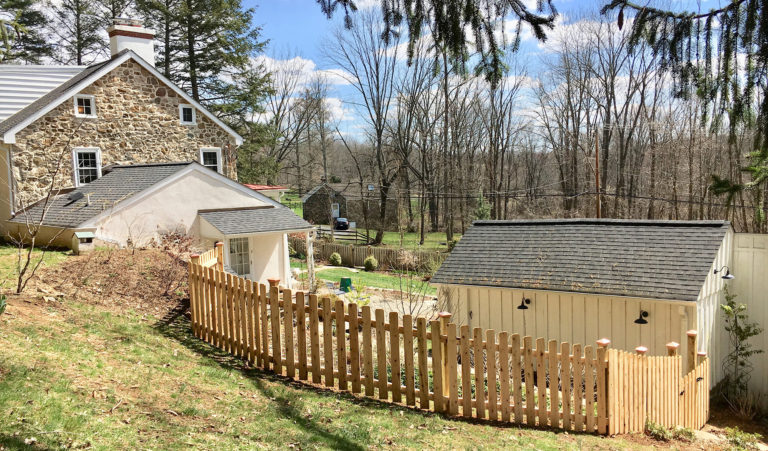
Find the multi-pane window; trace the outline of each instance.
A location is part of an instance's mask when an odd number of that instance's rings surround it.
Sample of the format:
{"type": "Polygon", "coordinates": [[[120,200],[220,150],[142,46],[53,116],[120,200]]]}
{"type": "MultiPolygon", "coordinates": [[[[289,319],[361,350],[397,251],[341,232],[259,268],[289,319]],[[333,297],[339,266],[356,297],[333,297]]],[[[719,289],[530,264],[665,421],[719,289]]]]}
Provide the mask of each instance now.
{"type": "Polygon", "coordinates": [[[190,105],[184,104],[179,105],[180,123],[188,125],[194,125],[196,122],[196,118],[195,109],[190,105]]]}
{"type": "Polygon", "coordinates": [[[207,149],[201,149],[200,156],[200,161],[202,165],[217,172],[221,172],[220,156],[221,154],[220,149],[216,148],[209,148],[207,149]]]}
{"type": "Polygon", "coordinates": [[[96,117],[95,106],[95,100],[94,96],[84,95],[78,95],[74,97],[75,116],[80,117],[96,117]]]}
{"type": "Polygon", "coordinates": [[[244,276],[250,275],[249,253],[248,238],[231,238],[229,241],[229,246],[230,268],[239,275],[244,276]]]}
{"type": "Polygon", "coordinates": [[[75,181],[75,185],[78,186],[92,182],[101,176],[101,165],[99,152],[99,148],[82,148],[73,150],[73,157],[75,181]]]}

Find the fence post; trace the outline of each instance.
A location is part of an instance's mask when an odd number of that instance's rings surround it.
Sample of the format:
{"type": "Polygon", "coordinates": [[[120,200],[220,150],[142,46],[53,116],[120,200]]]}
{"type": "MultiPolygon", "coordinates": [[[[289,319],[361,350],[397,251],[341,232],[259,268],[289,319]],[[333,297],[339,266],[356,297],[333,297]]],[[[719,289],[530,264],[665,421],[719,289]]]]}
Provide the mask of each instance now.
{"type": "MultiPolygon", "coordinates": [[[[448,399],[450,394],[449,375],[449,363],[447,358],[448,354],[448,346],[451,339],[448,335],[445,343],[440,336],[442,363],[442,392],[444,399],[448,399]]],[[[440,325],[440,335],[444,332],[447,334],[448,328],[447,326],[452,315],[450,312],[443,311],[438,314],[440,325]]]]}
{"type": "Polygon", "coordinates": [[[200,258],[199,254],[192,254],[190,257],[190,264],[188,277],[189,283],[188,281],[190,300],[190,306],[192,317],[192,327],[194,335],[199,338],[201,337],[200,328],[200,294],[198,291],[198,274],[197,269],[200,263],[200,258]]]}
{"type": "Polygon", "coordinates": [[[697,330],[690,330],[686,333],[687,337],[687,372],[693,371],[696,366],[697,346],[697,330]]]}
{"type": "MultiPolygon", "coordinates": [[[[608,407],[611,391],[607,385],[613,385],[608,375],[607,349],[610,344],[610,339],[604,338],[597,341],[597,354],[598,362],[597,376],[598,398],[598,432],[601,434],[606,434],[610,423],[609,414],[610,410],[608,407]]],[[[564,416],[567,413],[563,412],[564,416]]]]}
{"type": "Polygon", "coordinates": [[[679,345],[680,347],[679,343],[673,341],[666,344],[666,345],[668,356],[676,356],[678,351],[679,345]]]}
{"type": "Polygon", "coordinates": [[[223,257],[223,242],[219,241],[220,242],[216,242],[216,252],[215,250],[217,263],[217,268],[219,271],[223,271],[223,264],[224,266],[223,257]]]}

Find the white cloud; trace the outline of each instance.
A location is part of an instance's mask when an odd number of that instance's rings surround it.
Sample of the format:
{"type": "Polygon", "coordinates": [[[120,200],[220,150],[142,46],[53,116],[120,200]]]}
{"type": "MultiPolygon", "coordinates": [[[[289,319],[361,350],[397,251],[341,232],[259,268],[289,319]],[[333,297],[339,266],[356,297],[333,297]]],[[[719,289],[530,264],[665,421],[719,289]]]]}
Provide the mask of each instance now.
{"type": "Polygon", "coordinates": [[[267,70],[276,74],[284,73],[290,76],[297,76],[299,85],[305,85],[311,82],[313,78],[319,75],[324,77],[327,82],[332,85],[346,85],[350,84],[348,74],[340,68],[322,69],[318,69],[317,64],[312,60],[298,56],[288,59],[279,59],[264,55],[260,55],[254,58],[254,63],[263,65],[267,70]]]}

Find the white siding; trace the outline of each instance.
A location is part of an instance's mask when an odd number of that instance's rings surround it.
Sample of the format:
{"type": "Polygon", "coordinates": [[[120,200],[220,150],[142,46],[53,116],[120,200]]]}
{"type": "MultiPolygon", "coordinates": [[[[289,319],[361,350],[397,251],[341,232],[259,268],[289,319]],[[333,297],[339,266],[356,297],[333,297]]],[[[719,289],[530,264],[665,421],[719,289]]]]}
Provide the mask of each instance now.
{"type": "Polygon", "coordinates": [[[686,352],[685,331],[697,328],[696,304],[692,302],[678,302],[561,292],[466,286],[441,286],[439,290],[442,306],[454,314],[453,321],[460,325],[467,324],[471,327],[490,328],[500,331],[586,345],[593,344],[600,338],[610,338],[612,347],[633,351],[637,346],[647,346],[651,355],[666,355],[666,342],[675,341],[681,344],[681,352],[686,352]],[[635,324],[641,309],[649,312],[646,325],[635,324]],[[517,309],[524,297],[532,299],[527,310],[517,309]]]}
{"type": "Polygon", "coordinates": [[[0,65],[0,122],[4,120],[63,83],[86,68],[84,66],[57,66],[23,65],[0,65]]]}
{"type": "MultiPolygon", "coordinates": [[[[750,234],[739,234],[734,237],[733,257],[731,269],[736,278],[730,282],[733,288],[733,293],[737,294],[736,301],[747,305],[747,310],[750,320],[758,322],[762,327],[768,329],[768,235],[750,234]]],[[[768,406],[768,359],[765,353],[755,357],[752,361],[754,369],[750,383],[751,390],[763,393],[766,406],[768,406]]],[[[751,340],[754,347],[768,353],[768,332],[764,332],[751,340]]],[[[724,356],[728,351],[728,344],[725,340],[721,340],[722,351],[719,352],[724,356]]]]}

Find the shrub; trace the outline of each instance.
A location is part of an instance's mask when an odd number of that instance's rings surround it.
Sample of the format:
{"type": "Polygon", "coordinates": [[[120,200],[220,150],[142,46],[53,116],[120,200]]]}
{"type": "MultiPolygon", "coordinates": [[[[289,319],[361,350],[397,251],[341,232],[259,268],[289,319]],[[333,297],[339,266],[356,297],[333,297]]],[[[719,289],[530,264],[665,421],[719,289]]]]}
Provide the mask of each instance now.
{"type": "Polygon", "coordinates": [[[330,255],[329,260],[328,260],[330,265],[335,266],[341,266],[342,264],[342,259],[339,253],[335,252],[330,255]]]}
{"type": "Polygon", "coordinates": [[[449,251],[453,251],[453,250],[460,239],[453,239],[447,242],[447,246],[449,251]]]}
{"type": "Polygon", "coordinates": [[[651,421],[646,421],[645,430],[646,434],[652,438],[659,441],[668,441],[672,439],[673,435],[670,430],[662,425],[655,423],[651,421]]]}
{"type": "Polygon", "coordinates": [[[761,434],[753,433],[749,433],[742,431],[737,427],[732,428],[726,428],[726,438],[731,446],[737,450],[747,450],[758,449],[758,443],[762,438],[761,434]]]}
{"type": "Polygon", "coordinates": [[[6,299],[7,299],[6,295],[2,294],[4,295],[0,295],[0,315],[2,315],[5,311],[7,306],[6,299]]]}
{"type": "Polygon", "coordinates": [[[364,261],[364,269],[369,272],[374,271],[378,268],[378,262],[376,258],[373,255],[367,256],[364,261]]]}

